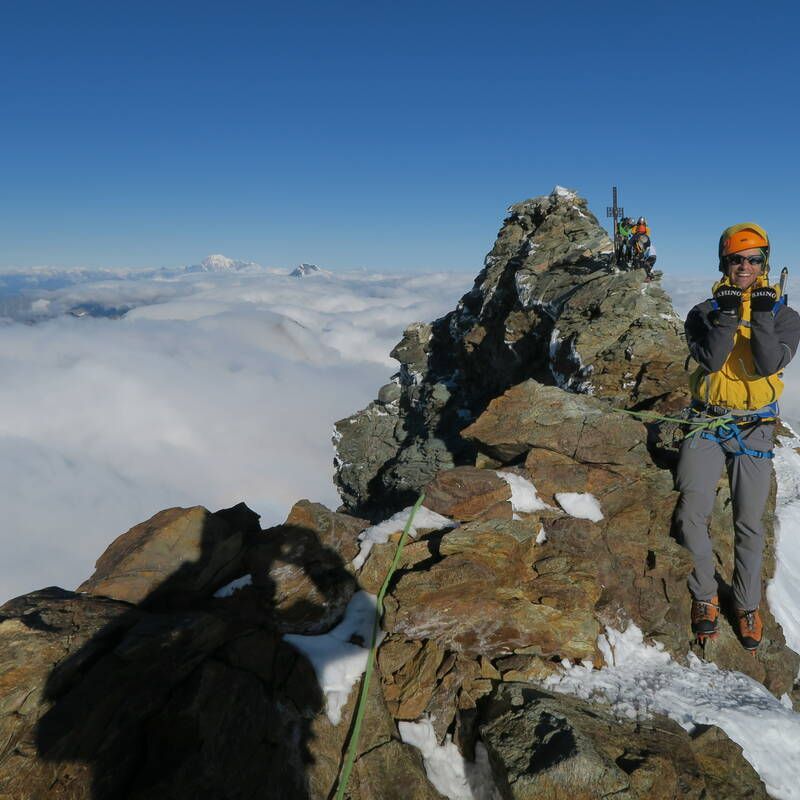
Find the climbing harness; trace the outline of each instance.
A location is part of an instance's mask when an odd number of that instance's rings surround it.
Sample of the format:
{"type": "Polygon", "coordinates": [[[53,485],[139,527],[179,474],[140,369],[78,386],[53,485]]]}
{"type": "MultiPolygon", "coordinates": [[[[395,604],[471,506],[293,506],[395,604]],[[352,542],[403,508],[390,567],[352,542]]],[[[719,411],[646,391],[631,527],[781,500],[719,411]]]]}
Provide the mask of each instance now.
{"type": "MultiPolygon", "coordinates": [[[[763,459],[772,459],[774,455],[774,450],[761,451],[746,447],[742,437],[741,425],[756,425],[768,420],[773,421],[777,416],[773,413],[770,417],[755,415],[756,419],[746,422],[740,421],[734,417],[723,418],[725,421],[718,425],[713,432],[709,430],[704,430],[699,433],[699,437],[705,439],[716,442],[721,445],[735,439],[738,445],[739,450],[728,451],[729,455],[736,457],[743,455],[748,455],[754,458],[763,459]]],[[[694,441],[690,447],[694,446],[694,441]]]]}
{"type": "Polygon", "coordinates": [[[774,457],[773,450],[761,451],[746,447],[742,437],[742,426],[757,425],[766,422],[775,422],[779,416],[778,403],[774,402],[755,412],[744,414],[733,414],[728,410],[695,402],[692,407],[696,412],[713,414],[717,409],[726,413],[712,417],[717,423],[713,428],[700,430],[699,437],[716,442],[721,445],[735,439],[740,449],[728,453],[734,457],[745,455],[761,459],[770,459],[774,457]]]}
{"type": "Polygon", "coordinates": [[[365,713],[370,681],[376,653],[381,622],[383,614],[383,600],[400,560],[401,554],[416,514],[424,500],[425,495],[422,491],[413,507],[406,523],[385,579],[377,596],[375,618],[373,624],[372,638],[363,679],[361,685],[354,720],[347,751],[339,777],[335,800],[343,800],[356,757],[362,722],[365,713]]]}
{"type": "Polygon", "coordinates": [[[686,418],[665,416],[645,411],[632,411],[624,409],[614,409],[641,419],[644,423],[664,421],[691,427],[685,439],[695,438],[691,446],[695,447],[696,438],[708,439],[722,445],[734,438],[739,446],[739,451],[729,451],[729,455],[736,456],[747,455],[761,459],[774,457],[774,450],[762,451],[749,448],[743,443],[741,427],[776,421],[779,416],[778,402],[774,402],[756,412],[736,414],[729,409],[716,406],[710,406],[694,401],[689,412],[703,416],[699,419],[690,417],[686,418]]]}

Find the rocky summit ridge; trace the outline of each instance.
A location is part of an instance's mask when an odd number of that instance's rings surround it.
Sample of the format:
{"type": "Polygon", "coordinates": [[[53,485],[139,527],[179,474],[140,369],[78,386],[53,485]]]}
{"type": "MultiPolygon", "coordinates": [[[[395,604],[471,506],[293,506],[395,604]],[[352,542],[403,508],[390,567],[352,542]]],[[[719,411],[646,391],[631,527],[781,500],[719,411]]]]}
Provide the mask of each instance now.
{"type": "MultiPolygon", "coordinates": [[[[621,720],[600,700],[580,700],[552,691],[567,662],[600,670],[609,656],[597,643],[604,630],[636,625],[646,639],[683,664],[689,656],[688,556],[669,534],[677,494],[673,491],[671,438],[618,409],[676,410],[686,402],[683,331],[666,294],[642,272],[619,272],[610,263],[611,243],[581,197],[559,190],[512,206],[473,289],[439,321],[410,325],[394,352],[401,370],[366,409],[337,424],[337,479],[344,505],[337,512],[301,499],[282,525],[265,530],[245,505],[212,513],[201,507],[164,510],[116,539],[76,593],[50,587],[0,606],[0,798],[88,798],[330,798],[335,786],[359,694],[344,675],[363,659],[371,606],[364,599],[377,593],[389,569],[410,504],[423,489],[427,499],[386,595],[382,637],[348,796],[354,800],[442,798],[409,730],[428,725],[435,744],[448,744],[472,765],[460,798],[760,798],[768,795],[735,743],[713,725],[689,733],[665,716],[621,720]]],[[[768,613],[764,643],[755,659],[743,652],[726,617],[713,657],[719,667],[741,671],[796,703],[799,657],[786,647],[780,627],[768,613]]],[[[730,497],[721,481],[711,523],[720,575],[731,575],[730,497]]],[[[775,571],[771,517],[764,574],[775,571]]]]}
{"type": "Polygon", "coordinates": [[[683,329],[669,298],[656,282],[647,283],[645,271],[622,272],[611,266],[612,243],[584,200],[573,192],[557,187],[551,194],[512,205],[481,273],[453,311],[433,322],[410,325],[392,352],[401,368],[367,408],[336,424],[336,482],[346,507],[359,514],[407,505],[439,470],[474,462],[477,447],[460,433],[483,413],[490,401],[525,379],[600,398],[622,408],[674,408],[686,403],[683,329]]]}

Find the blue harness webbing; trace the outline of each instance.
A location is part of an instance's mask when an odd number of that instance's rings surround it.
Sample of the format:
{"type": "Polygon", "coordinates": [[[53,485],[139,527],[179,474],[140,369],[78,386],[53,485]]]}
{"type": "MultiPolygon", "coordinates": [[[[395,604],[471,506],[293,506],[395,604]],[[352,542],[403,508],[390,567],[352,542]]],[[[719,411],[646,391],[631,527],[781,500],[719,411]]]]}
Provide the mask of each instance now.
{"type": "Polygon", "coordinates": [[[779,405],[775,402],[752,414],[738,416],[728,415],[720,418],[713,431],[703,430],[698,433],[700,437],[717,443],[721,445],[726,442],[735,439],[739,447],[739,451],[729,451],[728,454],[735,457],[745,455],[760,459],[772,459],[774,455],[774,450],[761,451],[746,447],[742,437],[741,425],[755,425],[768,421],[773,421],[779,417],[779,405]]]}

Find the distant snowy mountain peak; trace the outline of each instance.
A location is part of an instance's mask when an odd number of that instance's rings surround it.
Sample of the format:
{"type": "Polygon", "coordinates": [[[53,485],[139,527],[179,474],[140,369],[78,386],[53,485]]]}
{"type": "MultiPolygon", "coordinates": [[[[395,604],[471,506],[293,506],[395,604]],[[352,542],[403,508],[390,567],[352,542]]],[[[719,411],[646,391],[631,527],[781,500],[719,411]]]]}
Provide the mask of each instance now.
{"type": "Polygon", "coordinates": [[[234,260],[221,254],[212,254],[203,259],[201,263],[197,265],[191,265],[185,269],[189,272],[231,272],[244,270],[254,268],[259,268],[259,265],[254,262],[234,260]]]}
{"type": "Polygon", "coordinates": [[[314,275],[330,275],[330,272],[322,269],[318,266],[314,264],[302,263],[290,273],[291,276],[298,277],[306,277],[314,275]]]}

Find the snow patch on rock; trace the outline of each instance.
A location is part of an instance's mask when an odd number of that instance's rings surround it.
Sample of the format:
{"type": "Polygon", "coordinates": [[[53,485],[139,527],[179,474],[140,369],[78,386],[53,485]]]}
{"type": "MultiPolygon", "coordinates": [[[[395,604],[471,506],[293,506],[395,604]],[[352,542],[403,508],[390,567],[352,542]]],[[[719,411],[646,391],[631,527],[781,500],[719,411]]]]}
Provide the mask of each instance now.
{"type": "Polygon", "coordinates": [[[556,185],[551,193],[551,197],[558,197],[569,200],[573,200],[577,199],[577,193],[574,191],[560,185],[556,185]]]}
{"type": "Polygon", "coordinates": [[[497,476],[505,480],[511,490],[511,501],[513,513],[532,513],[550,507],[539,498],[535,485],[529,480],[513,472],[496,471],[497,476]]]}
{"type": "MultiPolygon", "coordinates": [[[[404,529],[413,508],[409,506],[386,520],[361,532],[358,538],[360,542],[360,551],[353,560],[352,565],[358,571],[364,564],[373,544],[387,542],[390,536],[404,529]]],[[[415,538],[419,529],[438,530],[457,527],[458,523],[450,519],[428,509],[424,505],[419,508],[409,529],[409,536],[415,538]]]]}
{"type": "Polygon", "coordinates": [[[230,597],[240,589],[253,583],[252,574],[247,574],[232,581],[215,592],[213,596],[216,598],[223,598],[230,597]]]}
{"type": "MultiPolygon", "coordinates": [[[[377,597],[362,590],[354,594],[347,607],[343,620],[328,633],[314,636],[291,634],[284,635],[284,639],[307,657],[314,668],[320,688],[325,693],[327,716],[332,724],[336,726],[340,722],[343,708],[354,685],[365,671],[371,642],[376,610],[377,597]],[[353,643],[353,640],[362,642],[364,646],[353,643]]],[[[378,630],[378,644],[386,634],[378,630]]]]}
{"type": "Polygon", "coordinates": [[[556,500],[565,512],[571,516],[581,519],[587,519],[597,523],[604,518],[599,502],[591,493],[579,493],[563,492],[554,494],[556,500]]]}
{"type": "Polygon", "coordinates": [[[771,611],[782,627],[787,645],[800,654],[800,606],[797,600],[800,595],[800,454],[796,451],[800,446],[800,439],[793,432],[791,437],[779,437],[773,462],[777,481],[777,493],[775,513],[776,561],[775,574],[768,584],[766,593],[771,611]]]}
{"type": "Polygon", "coordinates": [[[690,732],[697,725],[717,725],[742,748],[744,758],[752,765],[764,782],[770,796],[784,800],[798,800],[800,796],[800,761],[796,756],[800,749],[800,716],[789,709],[761,684],[741,673],[723,670],[689,653],[687,667],[676,663],[659,643],[646,645],[640,628],[630,623],[624,632],[608,628],[597,640],[607,666],[600,670],[593,669],[590,662],[575,666],[563,661],[565,673],[548,677],[543,683],[546,688],[588,700],[610,703],[617,716],[635,719],[664,713],[690,732]]]}
{"type": "Polygon", "coordinates": [[[574,339],[570,338],[568,342],[560,338],[560,332],[558,328],[553,328],[549,345],[549,365],[551,373],[558,387],[578,394],[594,395],[594,389],[589,378],[593,370],[592,365],[584,365],[582,359],[575,346],[574,339]],[[570,372],[565,372],[556,367],[559,361],[568,364],[570,368],[570,372]],[[569,347],[564,354],[564,346],[569,347]]]}
{"type": "Polygon", "coordinates": [[[474,763],[466,760],[453,742],[450,735],[446,736],[443,744],[439,745],[430,719],[424,718],[416,722],[398,721],[398,728],[402,741],[415,747],[420,750],[428,779],[438,791],[450,800],[501,800],[501,796],[494,783],[485,746],[480,741],[476,745],[474,763]]]}

